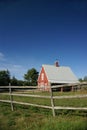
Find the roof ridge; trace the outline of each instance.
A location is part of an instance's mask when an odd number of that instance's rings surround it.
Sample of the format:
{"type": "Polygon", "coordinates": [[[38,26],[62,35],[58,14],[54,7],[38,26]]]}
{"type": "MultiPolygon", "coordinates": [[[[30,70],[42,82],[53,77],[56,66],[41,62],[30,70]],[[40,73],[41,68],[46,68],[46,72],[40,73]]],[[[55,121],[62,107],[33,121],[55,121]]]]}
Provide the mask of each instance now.
{"type": "Polygon", "coordinates": [[[67,68],[71,68],[68,66],[61,66],[57,67],[54,65],[44,64],[41,66],[50,66],[58,68],[66,67],[67,68]]]}

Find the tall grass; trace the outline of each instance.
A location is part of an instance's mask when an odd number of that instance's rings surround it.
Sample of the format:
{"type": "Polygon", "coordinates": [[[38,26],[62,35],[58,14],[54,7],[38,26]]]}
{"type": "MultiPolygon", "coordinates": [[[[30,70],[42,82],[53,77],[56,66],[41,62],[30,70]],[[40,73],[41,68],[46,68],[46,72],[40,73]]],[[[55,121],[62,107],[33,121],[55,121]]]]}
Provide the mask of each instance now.
{"type": "Polygon", "coordinates": [[[36,108],[27,106],[15,105],[15,110],[12,112],[10,109],[10,104],[2,103],[0,103],[0,130],[87,130],[87,117],[83,115],[78,115],[78,114],[76,115],[71,113],[65,114],[60,114],[54,118],[52,117],[51,112],[52,111],[36,108]]]}
{"type": "MultiPolygon", "coordinates": [[[[87,130],[87,111],[69,110],[56,110],[56,115],[58,115],[54,118],[52,115],[52,111],[48,109],[46,109],[34,107],[22,105],[14,104],[14,110],[12,113],[10,106],[10,104],[6,103],[1,103],[0,101],[0,130],[87,130]]],[[[87,107],[87,98],[79,98],[77,99],[55,99],[54,101],[55,105],[62,106],[70,106],[83,107],[87,107]]],[[[14,100],[22,102],[28,102],[37,104],[50,105],[50,99],[46,99],[27,97],[19,97],[13,96],[13,100],[14,100]]],[[[80,91],[78,92],[68,92],[62,93],[54,92],[53,94],[57,96],[64,95],[68,95],[83,94],[87,94],[87,91],[80,91]]],[[[50,95],[50,93],[46,92],[26,92],[30,94],[45,95],[50,95]]],[[[1,95],[0,93],[0,99],[7,100],[9,100],[9,95],[1,95]]]]}

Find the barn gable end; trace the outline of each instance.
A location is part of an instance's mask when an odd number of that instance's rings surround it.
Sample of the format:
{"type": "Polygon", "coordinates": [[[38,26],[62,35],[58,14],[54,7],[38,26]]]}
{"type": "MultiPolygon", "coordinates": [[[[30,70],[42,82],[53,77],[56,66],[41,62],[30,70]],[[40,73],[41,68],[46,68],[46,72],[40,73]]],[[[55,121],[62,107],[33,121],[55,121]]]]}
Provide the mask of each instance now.
{"type": "Polygon", "coordinates": [[[48,87],[45,86],[49,86],[48,78],[47,77],[46,73],[44,69],[44,67],[42,67],[38,78],[38,88],[46,90],[48,90],[48,87]]]}

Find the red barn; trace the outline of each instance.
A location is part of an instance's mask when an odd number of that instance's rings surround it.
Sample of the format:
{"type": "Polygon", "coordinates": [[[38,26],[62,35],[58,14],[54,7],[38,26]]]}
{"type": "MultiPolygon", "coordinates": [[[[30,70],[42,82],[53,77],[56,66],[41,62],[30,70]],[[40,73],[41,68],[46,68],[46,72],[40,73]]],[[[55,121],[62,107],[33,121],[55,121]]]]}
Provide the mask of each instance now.
{"type": "Polygon", "coordinates": [[[59,66],[58,62],[56,62],[55,65],[42,65],[41,71],[40,71],[38,79],[38,87],[39,89],[49,91],[50,90],[50,86],[55,85],[56,83],[56,85],[60,84],[73,83],[78,83],[78,79],[77,78],[70,68],[71,67],[59,66]]]}

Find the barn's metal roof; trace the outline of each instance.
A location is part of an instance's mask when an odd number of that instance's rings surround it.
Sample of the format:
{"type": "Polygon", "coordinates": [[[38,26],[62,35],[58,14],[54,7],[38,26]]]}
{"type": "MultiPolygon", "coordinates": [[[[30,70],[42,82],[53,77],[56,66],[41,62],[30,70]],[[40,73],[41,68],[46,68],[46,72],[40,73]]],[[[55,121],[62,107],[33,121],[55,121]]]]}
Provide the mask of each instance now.
{"type": "Polygon", "coordinates": [[[57,67],[53,65],[42,65],[44,68],[46,74],[49,82],[54,83],[78,83],[79,82],[77,78],[70,68],[71,67],[65,67],[63,66],[57,67]]]}

